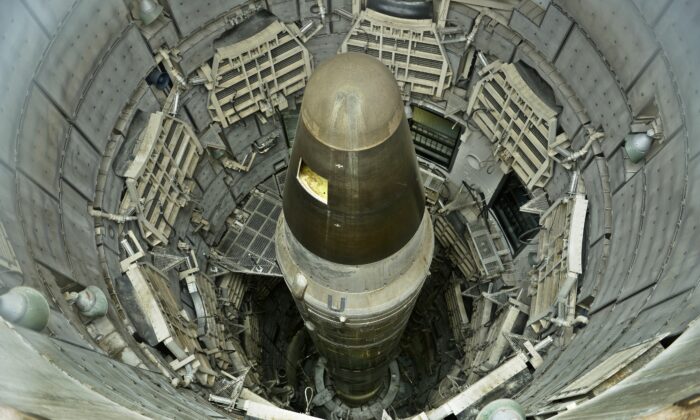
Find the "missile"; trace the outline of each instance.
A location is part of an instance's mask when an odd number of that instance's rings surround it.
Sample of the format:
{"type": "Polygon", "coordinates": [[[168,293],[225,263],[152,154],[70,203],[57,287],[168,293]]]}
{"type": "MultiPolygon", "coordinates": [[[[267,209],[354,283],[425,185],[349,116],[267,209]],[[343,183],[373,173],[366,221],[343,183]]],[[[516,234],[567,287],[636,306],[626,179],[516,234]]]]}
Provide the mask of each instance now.
{"type": "Polygon", "coordinates": [[[388,68],[375,58],[363,54],[348,53],[338,55],[319,66],[309,80],[301,106],[299,122],[291,154],[283,200],[283,213],[279,219],[276,232],[276,254],[278,263],[310,335],[328,370],[328,376],[338,397],[350,407],[360,406],[376,398],[388,385],[389,365],[397,356],[399,342],[422,286],[428,274],[434,246],[433,230],[429,214],[425,210],[424,194],[416,157],[397,82],[388,68]]]}

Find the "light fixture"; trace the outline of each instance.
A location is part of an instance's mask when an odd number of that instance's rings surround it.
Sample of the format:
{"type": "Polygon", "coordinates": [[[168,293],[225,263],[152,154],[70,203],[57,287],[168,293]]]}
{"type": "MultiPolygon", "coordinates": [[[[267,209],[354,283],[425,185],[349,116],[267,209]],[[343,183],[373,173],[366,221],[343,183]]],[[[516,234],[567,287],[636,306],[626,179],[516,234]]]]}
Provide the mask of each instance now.
{"type": "Polygon", "coordinates": [[[140,0],[139,3],[138,14],[139,18],[143,23],[145,25],[149,25],[155,21],[160,15],[162,13],[163,7],[154,0],[140,0]]]}
{"type": "Polygon", "coordinates": [[[48,322],[50,310],[46,299],[38,290],[28,287],[22,286],[18,286],[11,289],[6,293],[0,296],[0,316],[6,320],[20,326],[36,331],[40,331],[44,329],[48,322]]]}
{"type": "Polygon", "coordinates": [[[625,144],[625,150],[631,162],[636,163],[645,158],[651,147],[652,139],[648,133],[634,133],[627,137],[625,144]]]}

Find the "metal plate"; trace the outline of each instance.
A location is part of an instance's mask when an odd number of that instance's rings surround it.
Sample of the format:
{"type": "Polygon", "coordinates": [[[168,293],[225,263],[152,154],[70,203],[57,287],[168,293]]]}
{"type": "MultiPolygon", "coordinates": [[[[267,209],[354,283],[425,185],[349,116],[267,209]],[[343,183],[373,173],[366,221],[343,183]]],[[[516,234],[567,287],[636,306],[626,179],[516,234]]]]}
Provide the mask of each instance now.
{"type": "Polygon", "coordinates": [[[596,294],[601,276],[607,261],[607,256],[604,256],[606,246],[607,238],[601,238],[587,249],[587,258],[585,263],[583,276],[579,277],[580,290],[577,297],[579,303],[588,299],[596,294]]]}
{"type": "Polygon", "coordinates": [[[617,372],[642,355],[662,339],[663,335],[652,339],[648,340],[619,351],[609,356],[599,364],[562,390],[549,398],[550,401],[565,399],[586,394],[605,381],[617,373],[617,372]]]}
{"type": "Polygon", "coordinates": [[[53,195],[58,198],[58,187],[59,173],[68,124],[58,111],[40,89],[35,87],[31,90],[26,115],[18,139],[18,157],[17,168],[53,195]]]}
{"type": "Polygon", "coordinates": [[[242,5],[245,1],[237,0],[211,0],[203,4],[196,2],[173,0],[166,0],[166,4],[179,31],[182,36],[186,37],[205,24],[236,7],[242,5]]]}
{"type": "Polygon", "coordinates": [[[613,196],[612,205],[613,225],[610,248],[610,254],[607,266],[600,283],[600,290],[591,308],[591,312],[594,312],[618,298],[619,292],[631,266],[635,261],[639,237],[643,225],[648,221],[643,216],[645,208],[644,200],[647,199],[644,190],[645,184],[643,174],[638,173],[613,196]]]}
{"type": "Polygon", "coordinates": [[[609,172],[610,182],[610,188],[613,194],[626,182],[625,153],[622,147],[606,160],[609,172]]]}
{"type": "Polygon", "coordinates": [[[572,383],[589,369],[595,366],[610,353],[611,347],[618,337],[626,328],[630,312],[641,305],[641,301],[628,300],[625,304],[616,308],[611,306],[606,307],[598,313],[590,317],[588,326],[575,335],[572,341],[567,345],[545,373],[530,385],[532,398],[529,403],[536,407],[544,406],[550,396],[572,383]]]}
{"type": "Polygon", "coordinates": [[[103,274],[100,269],[96,247],[94,221],[87,213],[88,202],[77,191],[67,184],[62,184],[61,199],[61,220],[66,249],[75,280],[84,286],[93,285],[102,286],[103,274]]]}
{"type": "Polygon", "coordinates": [[[88,406],[92,415],[107,419],[117,419],[138,416],[172,418],[222,417],[209,404],[193,393],[174,389],[163,375],[116,362],[104,355],[27,330],[13,330],[3,321],[0,325],[0,336],[4,342],[16,349],[0,361],[11,388],[0,386],[0,391],[3,401],[11,401],[10,405],[35,414],[58,419],[78,418],[85,415],[85,411],[88,406]],[[153,398],[142,398],[145,394],[153,398]],[[45,385],[36,387],[37,382],[45,385]]]}
{"type": "Polygon", "coordinates": [[[211,226],[215,227],[223,226],[227,217],[231,214],[236,207],[236,203],[234,202],[233,197],[229,194],[225,194],[214,210],[210,215],[209,221],[211,226]]]}
{"type": "Polygon", "coordinates": [[[94,196],[97,175],[102,156],[95,151],[91,144],[87,142],[75,128],[71,128],[65,153],[61,167],[62,176],[65,181],[69,183],[81,193],[87,200],[92,200],[94,196]]]}
{"type": "Polygon", "coordinates": [[[77,0],[53,0],[48,2],[41,0],[26,0],[25,3],[32,13],[38,20],[44,30],[52,36],[56,33],[60,24],[64,20],[75,4],[77,0]]]}
{"type": "Polygon", "coordinates": [[[568,14],[584,29],[596,47],[609,63],[610,67],[615,70],[615,76],[620,80],[623,89],[627,90],[655,53],[658,47],[652,31],[645,23],[638,9],[630,1],[616,1],[606,3],[603,11],[583,2],[573,1],[565,1],[564,5],[568,14]]]}
{"type": "Polygon", "coordinates": [[[681,107],[671,73],[662,54],[658,54],[653,60],[643,71],[628,93],[628,100],[632,109],[635,114],[639,113],[651,100],[655,101],[662,119],[662,127],[664,131],[664,137],[670,139],[678,130],[683,125],[681,107]]]}
{"type": "Polygon", "coordinates": [[[183,104],[192,118],[197,131],[201,133],[203,131],[213,122],[207,108],[208,94],[207,90],[202,86],[198,86],[193,88],[191,92],[188,95],[188,100],[183,104]]]}
{"type": "MultiPolygon", "coordinates": [[[[693,118],[700,110],[700,92],[697,87],[697,68],[700,68],[700,54],[693,53],[696,44],[696,40],[700,38],[700,26],[696,25],[700,4],[693,2],[672,2],[664,14],[660,19],[655,29],[658,39],[664,50],[664,57],[668,64],[673,78],[676,94],[682,97],[683,109],[682,115],[685,115],[685,122],[688,133],[688,138],[693,139],[700,138],[700,118],[693,118]]],[[[696,141],[687,142],[689,149],[689,155],[694,156],[700,152],[700,142],[696,141]]]]}
{"type": "Polygon", "coordinates": [[[575,27],[568,37],[555,63],[556,67],[584,105],[594,126],[602,125],[606,135],[602,147],[607,157],[618,146],[628,132],[631,120],[631,116],[624,96],[619,87],[613,75],[591,41],[587,38],[581,29],[575,27]]]}
{"type": "Polygon", "coordinates": [[[648,24],[653,27],[658,19],[667,8],[671,0],[632,0],[635,5],[639,9],[640,13],[648,24]]]}
{"type": "Polygon", "coordinates": [[[0,202],[0,219],[4,225],[6,233],[8,237],[20,266],[25,275],[25,279],[17,278],[13,279],[8,275],[4,280],[7,285],[16,285],[12,282],[18,283],[24,281],[25,285],[33,286],[38,277],[35,271],[34,260],[28,255],[28,247],[26,241],[22,224],[17,214],[17,204],[18,204],[15,174],[3,164],[0,164],[0,194],[3,198],[0,202]]]}
{"type": "Polygon", "coordinates": [[[546,10],[539,26],[530,20],[518,10],[514,10],[508,25],[533,44],[544,57],[551,61],[554,59],[572,24],[570,19],[557,8],[550,5],[546,10]]]}
{"type": "Polygon", "coordinates": [[[492,55],[503,61],[508,62],[512,61],[517,45],[522,40],[517,35],[508,28],[496,23],[494,28],[487,26],[481,28],[476,34],[474,41],[474,46],[478,49],[487,54],[492,55]]]}
{"type": "Polygon", "coordinates": [[[684,410],[659,415],[658,410],[665,408],[679,401],[688,400],[700,391],[700,387],[697,378],[700,373],[700,352],[696,351],[700,343],[700,324],[695,323],[687,332],[682,335],[663,353],[619,384],[589,403],[562,414],[558,418],[634,418],[656,414],[661,418],[683,416],[684,410]]]}
{"type": "MultiPolygon", "coordinates": [[[[675,240],[674,248],[665,271],[659,280],[648,305],[655,305],[685,290],[691,291],[697,287],[700,277],[700,259],[694,257],[698,245],[698,232],[700,232],[700,182],[690,182],[683,218],[680,225],[678,236],[675,240]]],[[[689,162],[688,180],[700,180],[700,156],[689,162]]],[[[692,296],[692,300],[697,300],[700,294],[695,291],[692,296]]]]}
{"type": "Polygon", "coordinates": [[[29,245],[35,258],[54,270],[67,277],[71,277],[71,272],[69,268],[61,229],[58,200],[49,195],[36,184],[22,175],[18,175],[19,183],[19,207],[21,216],[29,245]]]}
{"type": "MultiPolygon", "coordinates": [[[[223,176],[215,177],[210,184],[203,186],[206,188],[201,200],[202,203],[220,203],[225,195],[230,195],[228,186],[227,186],[223,176]]],[[[205,219],[210,220],[216,211],[216,206],[211,206],[205,205],[203,215],[205,219]]]]}
{"type": "Polygon", "coordinates": [[[0,145],[3,151],[0,155],[0,160],[14,167],[15,136],[9,134],[16,132],[24,106],[27,92],[31,85],[31,80],[27,75],[33,74],[44,50],[49,40],[42,31],[38,24],[30,15],[21,2],[5,2],[0,17],[0,24],[2,40],[0,44],[0,56],[4,58],[0,62],[0,89],[3,93],[3,102],[0,106],[0,130],[4,135],[0,137],[0,145]]]}
{"type": "MultiPolygon", "coordinates": [[[[74,115],[83,92],[94,68],[102,56],[109,53],[110,46],[117,40],[128,21],[128,12],[123,2],[118,1],[100,2],[89,1],[84,3],[70,15],[56,36],[43,62],[37,79],[40,84],[68,115],[74,115]]],[[[21,80],[21,78],[11,78],[11,80],[21,80]]],[[[26,31],[18,29],[18,33],[26,31]]]]}
{"type": "Polygon", "coordinates": [[[681,208],[684,198],[686,184],[688,181],[684,172],[685,166],[685,145],[680,135],[675,138],[671,139],[668,144],[645,165],[646,195],[649,204],[645,206],[644,224],[642,233],[639,239],[639,248],[635,263],[632,267],[628,278],[621,290],[620,298],[624,298],[656,282],[665,268],[665,262],[669,253],[674,245],[673,239],[678,233],[678,227],[681,216],[681,208]]]}
{"type": "Polygon", "coordinates": [[[149,49],[136,26],[132,26],[122,36],[116,45],[110,50],[91,81],[77,112],[77,123],[97,150],[103,150],[122,109],[142,79],[155,64],[149,49]]]}

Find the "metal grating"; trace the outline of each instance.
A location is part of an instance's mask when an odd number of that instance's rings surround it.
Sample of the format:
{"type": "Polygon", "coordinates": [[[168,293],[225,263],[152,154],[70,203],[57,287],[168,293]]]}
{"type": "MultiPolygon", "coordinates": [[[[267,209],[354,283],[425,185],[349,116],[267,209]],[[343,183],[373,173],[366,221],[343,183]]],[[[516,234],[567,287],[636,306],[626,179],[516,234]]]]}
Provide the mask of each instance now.
{"type": "Polygon", "coordinates": [[[0,267],[2,267],[3,271],[8,271],[20,273],[22,272],[15,254],[14,250],[8,237],[6,231],[2,222],[0,222],[0,267]]]}
{"type": "Polygon", "coordinates": [[[532,198],[527,202],[521,206],[520,205],[519,211],[523,212],[541,215],[549,208],[549,204],[545,190],[539,190],[539,192],[534,194],[532,198]]]}
{"type": "Polygon", "coordinates": [[[390,68],[400,87],[404,93],[420,94],[441,98],[452,80],[452,72],[444,50],[437,37],[435,23],[430,20],[403,19],[385,15],[370,9],[366,9],[360,13],[358,18],[341,46],[340,52],[357,52],[367,54],[377,58],[390,68]]]}
{"type": "MultiPolygon", "coordinates": [[[[553,306],[557,303],[558,296],[568,277],[575,279],[580,272],[580,266],[570,267],[570,242],[578,243],[581,239],[583,223],[585,219],[585,210],[587,206],[587,200],[579,194],[572,197],[565,197],[557,200],[547,212],[542,215],[540,223],[542,227],[539,233],[538,258],[540,262],[531,279],[530,292],[532,296],[530,312],[529,324],[536,333],[548,326],[549,322],[546,318],[551,314],[553,306]],[[572,238],[572,232],[578,237],[572,238]],[[576,217],[572,217],[575,209],[576,217]]],[[[569,292],[566,302],[575,302],[577,289],[574,283],[569,292]]],[[[573,314],[561,314],[557,315],[562,318],[573,318],[573,314]]],[[[573,305],[569,305],[569,310],[573,309],[573,305]]]]}
{"type": "Polygon", "coordinates": [[[120,207],[120,214],[128,214],[134,207],[138,215],[138,221],[142,236],[151,246],[167,244],[172,230],[172,226],[180,210],[190,199],[189,194],[194,186],[193,173],[203,152],[203,148],[191,128],[184,122],[166,115],[161,112],[152,113],[147,124],[139,139],[134,158],[130,163],[125,173],[127,191],[120,207]]]}
{"type": "Polygon", "coordinates": [[[491,311],[490,306],[480,313],[482,320],[480,335],[484,341],[476,342],[472,340],[470,349],[474,352],[472,357],[471,372],[466,383],[472,383],[477,381],[480,376],[496,367],[505,353],[510,349],[507,338],[509,334],[514,333],[517,326],[516,324],[520,311],[515,307],[507,304],[506,307],[497,309],[497,314],[492,321],[489,317],[491,311]]]}
{"type": "Polygon", "coordinates": [[[221,303],[225,308],[225,313],[232,318],[236,318],[239,313],[245,295],[248,289],[248,285],[244,278],[241,274],[233,273],[227,273],[219,283],[219,288],[221,296],[221,303]]]}
{"type": "Polygon", "coordinates": [[[455,213],[449,216],[438,215],[434,217],[435,237],[438,241],[445,249],[450,260],[460,271],[463,275],[465,279],[470,280],[479,275],[479,269],[471,250],[466,243],[465,232],[465,228],[457,223],[448,219],[455,213]]]}
{"type": "Polygon", "coordinates": [[[288,26],[279,21],[275,21],[261,31],[242,41],[217,49],[210,67],[207,63],[201,67],[200,72],[207,81],[205,85],[209,91],[209,111],[213,120],[225,127],[259,111],[270,117],[276,110],[282,110],[288,107],[287,96],[304,88],[312,71],[310,54],[298,37],[298,31],[295,26],[288,26]]]}
{"type": "Polygon", "coordinates": [[[257,188],[261,190],[261,191],[268,192],[281,197],[279,194],[277,183],[274,176],[269,176],[266,180],[259,184],[258,184],[257,188]]]}
{"type": "Polygon", "coordinates": [[[275,175],[275,178],[277,185],[280,197],[282,197],[284,192],[285,183],[286,183],[287,172],[286,167],[285,169],[279,172],[275,175]]]}
{"type": "Polygon", "coordinates": [[[198,333],[199,339],[203,344],[211,358],[221,370],[229,366],[230,360],[224,350],[230,347],[227,341],[226,329],[219,316],[219,303],[216,291],[216,287],[211,279],[200,272],[196,272],[185,277],[186,284],[194,302],[197,317],[198,333]]]}
{"type": "Polygon", "coordinates": [[[187,257],[180,255],[173,255],[168,253],[164,250],[160,248],[155,248],[150,254],[152,258],[152,263],[158,270],[162,272],[166,272],[178,266],[186,261],[187,257]]]}
{"type": "Polygon", "coordinates": [[[124,271],[131,284],[134,294],[133,299],[145,318],[139,322],[134,322],[138,332],[143,337],[153,337],[154,342],[149,342],[152,346],[162,342],[170,353],[173,360],[170,364],[174,371],[184,370],[185,365],[190,365],[200,383],[206,386],[212,385],[213,377],[207,372],[212,372],[210,364],[197,339],[197,328],[193,322],[184,318],[176,299],[168,285],[167,280],[161,272],[148,263],[126,262],[122,262],[124,271]],[[145,323],[150,331],[138,330],[145,323]]]}
{"type": "Polygon", "coordinates": [[[281,276],[281,272],[276,263],[274,238],[277,222],[282,210],[282,204],[278,196],[273,193],[255,190],[243,207],[246,214],[239,213],[228,220],[228,230],[219,245],[218,250],[222,255],[227,268],[231,271],[251,274],[281,276]]]}
{"type": "Polygon", "coordinates": [[[460,344],[466,339],[469,328],[469,318],[464,305],[461,285],[458,282],[450,285],[446,288],[444,295],[447,307],[448,317],[453,336],[456,342],[460,344]]]}
{"type": "Polygon", "coordinates": [[[506,173],[512,169],[529,189],[544,186],[552,176],[552,157],[569,146],[565,133],[557,136],[557,109],[550,105],[530,86],[517,66],[513,64],[496,61],[480,70],[481,79],[476,84],[467,108],[468,115],[491,142],[496,145],[493,151],[494,156],[500,161],[502,170],[506,173]]]}

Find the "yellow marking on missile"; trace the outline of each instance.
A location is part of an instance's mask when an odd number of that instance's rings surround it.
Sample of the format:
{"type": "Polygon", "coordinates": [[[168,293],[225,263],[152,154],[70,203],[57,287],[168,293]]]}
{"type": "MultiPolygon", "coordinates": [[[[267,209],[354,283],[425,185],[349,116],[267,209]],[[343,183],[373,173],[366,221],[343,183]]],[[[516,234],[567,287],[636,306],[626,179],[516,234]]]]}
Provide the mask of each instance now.
{"type": "Polygon", "coordinates": [[[328,202],[328,180],[316,173],[301,160],[299,168],[297,178],[304,189],[315,198],[327,205],[328,202]]]}

